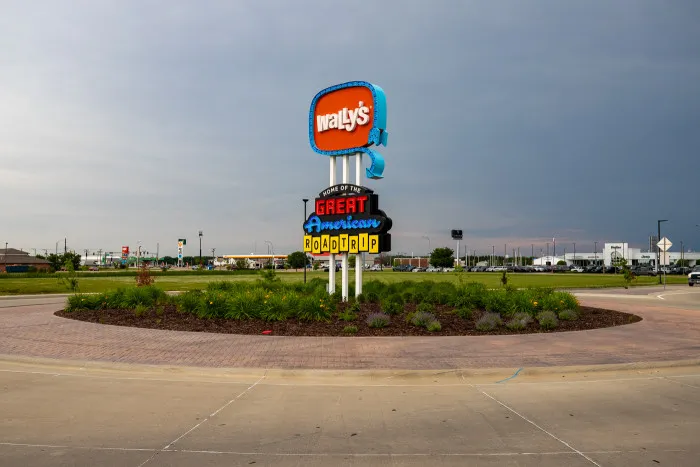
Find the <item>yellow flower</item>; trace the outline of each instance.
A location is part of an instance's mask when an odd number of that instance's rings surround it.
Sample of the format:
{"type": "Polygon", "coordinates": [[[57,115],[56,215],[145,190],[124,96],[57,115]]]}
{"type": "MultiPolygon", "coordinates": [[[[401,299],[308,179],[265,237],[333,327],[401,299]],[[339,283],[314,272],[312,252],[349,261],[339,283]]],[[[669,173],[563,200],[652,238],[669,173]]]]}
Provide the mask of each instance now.
{"type": "Polygon", "coordinates": [[[210,305],[213,304],[213,301],[210,301],[210,305]]]}
{"type": "Polygon", "coordinates": [[[265,304],[268,302],[265,300],[264,303],[265,304]]]}
{"type": "Polygon", "coordinates": [[[535,301],[533,302],[534,306],[537,306],[538,303],[539,302],[535,301]]]}

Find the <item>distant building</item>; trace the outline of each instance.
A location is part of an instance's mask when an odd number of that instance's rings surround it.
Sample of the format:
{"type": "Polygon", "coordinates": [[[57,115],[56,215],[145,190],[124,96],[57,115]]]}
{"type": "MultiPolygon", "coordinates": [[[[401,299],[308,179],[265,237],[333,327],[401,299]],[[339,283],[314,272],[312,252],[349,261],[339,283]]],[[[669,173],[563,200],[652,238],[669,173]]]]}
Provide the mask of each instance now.
{"type": "Polygon", "coordinates": [[[27,272],[28,269],[32,267],[38,270],[50,270],[50,263],[44,259],[37,258],[29,255],[29,253],[12,248],[8,248],[6,249],[0,249],[0,272],[27,272]]]}

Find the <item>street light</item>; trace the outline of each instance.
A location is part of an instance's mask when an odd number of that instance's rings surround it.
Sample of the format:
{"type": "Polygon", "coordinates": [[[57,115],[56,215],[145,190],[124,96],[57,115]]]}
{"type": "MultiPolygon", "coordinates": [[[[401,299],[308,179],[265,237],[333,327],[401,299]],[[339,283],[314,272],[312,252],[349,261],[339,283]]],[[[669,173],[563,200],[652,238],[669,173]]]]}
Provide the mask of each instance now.
{"type": "MultiPolygon", "coordinates": [[[[659,248],[657,244],[657,252],[656,271],[658,276],[659,284],[662,284],[661,275],[657,273],[659,273],[660,253],[660,246],[659,248]]],[[[661,231],[660,227],[662,222],[666,222],[669,220],[657,220],[657,235],[658,233],[657,241],[660,242],[661,240],[661,231]]]]}
{"type": "Polygon", "coordinates": [[[429,248],[428,255],[432,254],[431,253],[431,248],[430,239],[429,237],[424,235],[423,237],[422,235],[422,238],[427,239],[429,244],[429,248]]]}
{"type": "Polygon", "coordinates": [[[272,269],[274,269],[274,247],[271,241],[265,240],[265,244],[269,244],[271,253],[272,253],[271,266],[272,269]]]}
{"type": "Polygon", "coordinates": [[[597,267],[597,241],[594,241],[594,262],[597,267]]]}
{"type": "Polygon", "coordinates": [[[202,243],[203,231],[201,230],[200,229],[198,233],[199,237],[199,260],[200,266],[202,263],[202,243]]]}
{"type": "MultiPolygon", "coordinates": [[[[303,265],[304,271],[304,283],[306,283],[307,279],[306,280],[307,268],[307,255],[305,250],[304,253],[304,267],[303,265]]],[[[307,204],[309,200],[310,199],[302,199],[302,200],[304,204],[304,222],[306,222],[307,214],[307,204]]]]}
{"type": "Polygon", "coordinates": [[[492,245],[492,262],[491,266],[494,266],[495,260],[495,245],[492,245]]]}
{"type": "Polygon", "coordinates": [[[8,242],[5,242],[5,248],[3,257],[4,261],[4,269],[6,273],[7,271],[7,256],[8,242]]]}

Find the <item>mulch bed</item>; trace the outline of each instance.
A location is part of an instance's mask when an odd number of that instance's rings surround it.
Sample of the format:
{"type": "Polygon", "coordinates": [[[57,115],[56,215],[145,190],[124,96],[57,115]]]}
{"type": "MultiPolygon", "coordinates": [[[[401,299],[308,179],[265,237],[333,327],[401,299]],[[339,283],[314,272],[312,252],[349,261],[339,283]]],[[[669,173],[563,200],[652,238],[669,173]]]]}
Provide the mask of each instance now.
{"type": "MultiPolygon", "coordinates": [[[[476,311],[472,319],[463,319],[452,313],[452,307],[437,305],[434,313],[442,325],[441,331],[431,332],[406,322],[405,314],[391,316],[391,322],[387,327],[379,329],[369,327],[366,322],[368,314],[380,312],[379,304],[364,303],[356,321],[348,322],[335,318],[328,322],[311,322],[292,319],[280,322],[270,322],[252,320],[200,319],[190,314],[178,313],[173,306],[167,307],[161,315],[157,315],[155,310],[151,310],[138,317],[130,310],[83,310],[71,312],[57,311],[56,316],[101,324],[180,331],[259,335],[266,331],[271,331],[270,335],[285,336],[348,336],[342,329],[347,326],[357,326],[357,333],[349,336],[428,336],[499,335],[577,331],[617,326],[641,321],[640,316],[616,311],[581,306],[579,319],[575,321],[560,320],[557,329],[550,331],[541,330],[536,322],[530,323],[527,328],[521,331],[511,331],[503,326],[489,332],[478,331],[474,325],[482,314],[476,311]]],[[[406,306],[406,313],[416,310],[415,305],[406,306]]]]}

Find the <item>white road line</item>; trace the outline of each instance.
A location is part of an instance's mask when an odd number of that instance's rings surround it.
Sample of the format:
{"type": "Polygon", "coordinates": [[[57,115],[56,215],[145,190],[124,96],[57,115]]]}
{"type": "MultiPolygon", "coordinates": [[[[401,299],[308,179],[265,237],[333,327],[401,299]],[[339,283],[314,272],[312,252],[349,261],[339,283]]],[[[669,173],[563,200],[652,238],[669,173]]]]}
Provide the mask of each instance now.
{"type": "Polygon", "coordinates": [[[174,444],[193,431],[208,420],[216,415],[235,401],[251,390],[261,382],[267,375],[264,375],[254,383],[247,388],[242,392],[232,399],[215,411],[199,423],[194,426],[177,438],[161,449],[163,450],[167,450],[174,444]]]}
{"type": "Polygon", "coordinates": [[[151,456],[137,467],[142,467],[149,462],[160,452],[170,451],[171,446],[173,445],[213,417],[225,408],[251,390],[266,377],[265,373],[263,376],[235,397],[218,409],[174,440],[158,451],[154,452],[151,456]]]}
{"type": "Polygon", "coordinates": [[[685,383],[678,381],[676,381],[672,379],[674,377],[661,377],[662,379],[673,382],[682,386],[691,387],[691,388],[700,389],[700,386],[690,385],[692,384],[685,383]]]}
{"type": "Polygon", "coordinates": [[[583,457],[591,463],[598,467],[602,467],[599,464],[582,452],[574,448],[570,444],[541,427],[537,424],[519,413],[512,408],[487,393],[476,387],[472,386],[472,387],[497,403],[508,410],[521,418],[556,440],[563,444],[568,448],[583,457]]]}
{"type": "Polygon", "coordinates": [[[669,292],[656,295],[656,297],[662,300],[666,300],[662,297],[667,296],[683,295],[692,294],[700,294],[700,291],[688,291],[684,292],[669,292]]]}
{"type": "Polygon", "coordinates": [[[135,448],[113,447],[101,447],[75,446],[63,445],[41,444],[18,443],[6,442],[0,442],[0,446],[29,447],[40,448],[63,449],[93,450],[102,451],[121,451],[132,452],[130,451],[139,452],[156,452],[160,449],[146,448],[135,448]]]}
{"type": "MultiPolygon", "coordinates": [[[[555,455],[579,455],[576,451],[515,452],[477,453],[383,453],[312,453],[248,452],[209,450],[169,449],[163,452],[176,453],[206,454],[248,456],[291,457],[503,457],[526,456],[555,455]]],[[[65,445],[43,444],[0,442],[0,446],[51,449],[63,449],[132,452],[161,452],[159,448],[140,448],[76,446],[65,445]]],[[[602,450],[598,451],[584,451],[583,454],[624,454],[649,452],[642,450],[602,450]]],[[[684,450],[662,450],[661,452],[688,452],[684,450]]]]}
{"type": "MultiPolygon", "coordinates": [[[[255,385],[268,386],[291,387],[341,387],[345,388],[360,387],[379,387],[383,388],[400,387],[409,387],[413,388],[428,387],[432,388],[439,387],[461,387],[467,385],[472,385],[476,387],[499,386],[504,385],[495,383],[469,383],[464,375],[460,375],[462,382],[458,383],[401,384],[393,384],[371,383],[364,384],[322,383],[280,383],[269,381],[256,382],[255,385]]],[[[143,381],[174,382],[191,383],[214,384],[248,385],[251,382],[241,381],[217,381],[206,379],[180,379],[137,377],[130,377],[84,374],[61,373],[21,370],[0,369],[0,373],[3,372],[25,374],[33,374],[51,376],[105,379],[110,380],[143,381]]],[[[663,378],[663,376],[638,376],[640,377],[600,379],[585,379],[570,381],[553,380],[549,381],[526,381],[518,380],[517,385],[565,384],[619,382],[652,380],[663,378]]],[[[700,377],[700,373],[696,374],[671,375],[674,378],[700,377]]]]}

